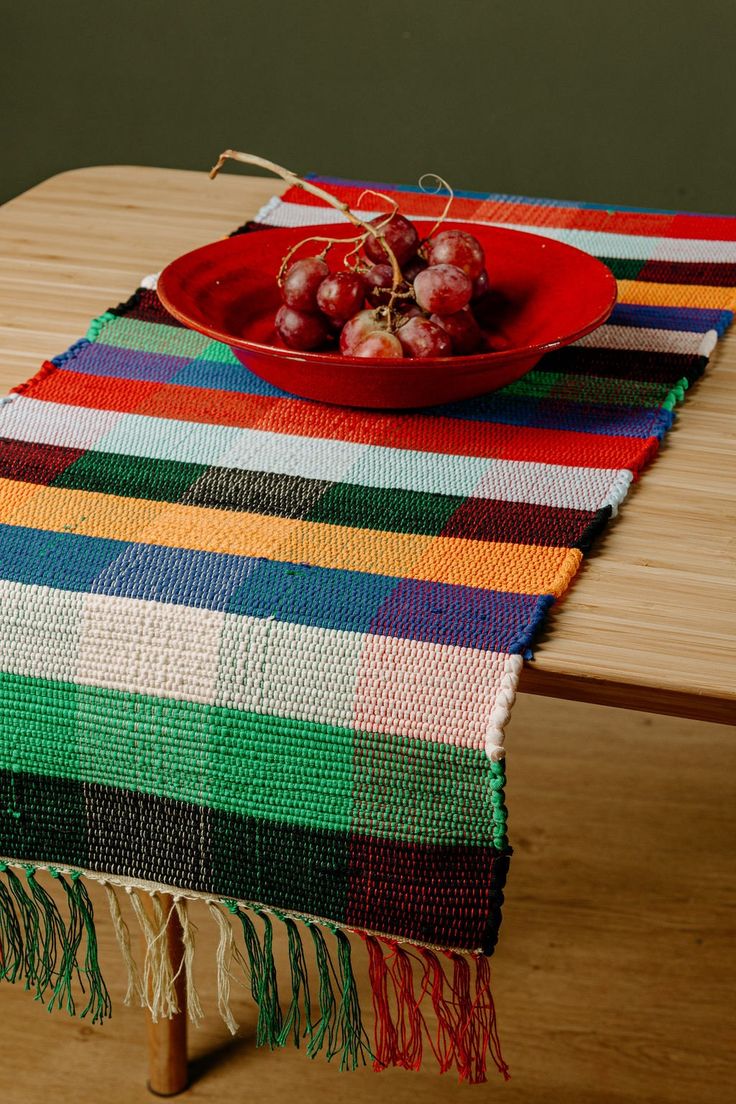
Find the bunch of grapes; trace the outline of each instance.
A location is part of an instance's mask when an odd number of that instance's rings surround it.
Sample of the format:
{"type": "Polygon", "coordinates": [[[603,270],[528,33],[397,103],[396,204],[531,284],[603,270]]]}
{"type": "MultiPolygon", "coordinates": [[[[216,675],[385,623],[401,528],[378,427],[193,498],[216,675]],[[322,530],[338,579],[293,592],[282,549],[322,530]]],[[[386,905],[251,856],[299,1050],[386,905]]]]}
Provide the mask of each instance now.
{"type": "Polygon", "coordinates": [[[482,244],[471,233],[454,229],[440,230],[422,242],[414,225],[397,211],[390,216],[379,216],[367,225],[374,228],[361,238],[352,266],[332,273],[326,261],[327,252],[286,263],[279,280],[283,302],[275,318],[276,330],[286,346],[296,350],[316,350],[337,342],[342,354],[356,357],[429,358],[469,354],[479,351],[485,343],[475,312],[489,289],[482,244]]]}

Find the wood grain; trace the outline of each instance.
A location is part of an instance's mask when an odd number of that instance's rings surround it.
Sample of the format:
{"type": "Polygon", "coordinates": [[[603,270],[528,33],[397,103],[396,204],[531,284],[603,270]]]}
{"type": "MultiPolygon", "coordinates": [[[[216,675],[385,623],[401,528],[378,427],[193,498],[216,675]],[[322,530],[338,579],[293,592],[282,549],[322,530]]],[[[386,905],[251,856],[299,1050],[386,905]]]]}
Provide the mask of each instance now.
{"type": "MultiPolygon", "coordinates": [[[[509,826],[514,847],[500,942],[492,966],[503,1050],[513,1076],[508,1085],[493,1079],[485,1088],[471,1089],[432,1071],[342,1074],[320,1056],[310,1063],[303,1051],[255,1049],[255,1010],[243,987],[233,984],[234,1012],[242,1028],[232,1039],[217,1013],[215,987],[217,932],[206,907],[193,905],[190,917],[197,927],[195,977],[205,1011],[203,1025],[190,1031],[191,1085],[181,1102],[255,1101],[259,1104],[280,1104],[293,1098],[304,1104],[416,1104],[485,1104],[493,1099],[508,1104],[726,1104],[734,1077],[736,957],[733,953],[736,907],[733,849],[736,815],[732,733],[727,727],[523,695],[517,703],[509,733],[509,826]]],[[[0,1100],[5,1104],[154,1104],[146,1089],[145,1019],[141,1010],[122,1007],[125,982],[103,894],[92,887],[103,966],[114,1004],[113,1021],[96,1028],[57,1012],[51,1015],[20,986],[0,986],[0,1017],[6,1061],[0,1063],[0,1100]]],[[[371,1008],[362,950],[354,954],[364,1006],[371,1008]]],[[[286,942],[278,936],[277,957],[284,970],[289,969],[286,942]]]]}
{"type": "MultiPolygon", "coordinates": [[[[736,377],[736,333],[723,340],[712,360],[708,375],[686,399],[680,421],[669,435],[659,459],[634,490],[563,601],[554,611],[533,663],[525,667],[521,690],[731,723],[736,722],[736,640],[736,572],[734,568],[736,377]]],[[[146,272],[157,270],[176,255],[219,236],[247,218],[281,186],[279,181],[230,174],[209,182],[205,174],[127,166],[110,166],[72,171],[51,179],[0,208],[0,391],[34,374],[43,359],[60,351],[85,332],[89,318],[126,297],[146,272]]]]}

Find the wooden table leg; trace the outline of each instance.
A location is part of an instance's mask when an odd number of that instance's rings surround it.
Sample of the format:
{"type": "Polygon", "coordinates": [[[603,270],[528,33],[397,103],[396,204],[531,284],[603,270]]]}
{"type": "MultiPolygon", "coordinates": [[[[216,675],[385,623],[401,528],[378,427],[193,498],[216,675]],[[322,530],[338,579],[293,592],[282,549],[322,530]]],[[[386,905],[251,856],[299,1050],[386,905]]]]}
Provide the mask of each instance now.
{"type": "MultiPolygon", "coordinates": [[[[170,913],[167,929],[167,945],[174,973],[179,975],[175,981],[180,1012],[173,1017],[155,1023],[147,1012],[148,1070],[148,1089],[155,1094],[162,1096],[173,1096],[185,1090],[188,1086],[186,984],[184,972],[181,968],[183,955],[182,932],[177,912],[172,911],[173,898],[167,894],[158,894],[163,913],[170,913]]],[[[148,895],[143,894],[144,901],[148,895]]],[[[151,907],[146,903],[147,910],[151,907]]]]}

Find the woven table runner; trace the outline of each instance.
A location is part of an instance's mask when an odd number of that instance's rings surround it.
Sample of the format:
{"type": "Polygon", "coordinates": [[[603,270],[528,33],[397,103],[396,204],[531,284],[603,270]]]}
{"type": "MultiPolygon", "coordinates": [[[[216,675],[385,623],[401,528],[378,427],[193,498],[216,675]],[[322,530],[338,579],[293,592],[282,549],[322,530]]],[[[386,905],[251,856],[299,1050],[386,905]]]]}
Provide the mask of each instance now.
{"type": "MultiPolygon", "coordinates": [[[[0,976],[23,982],[43,1002],[101,1020],[111,1008],[98,958],[88,879],[103,882],[130,979],[126,998],[149,1006],[155,1018],[176,1011],[176,993],[162,935],[175,910],[183,929],[190,1016],[200,1019],[195,972],[212,967],[197,956],[186,902],[203,897],[220,934],[217,968],[220,1012],[233,1031],[230,980],[241,971],[259,1008],[257,1042],[276,1047],[292,1040],[351,1067],[361,1062],[417,1068],[426,1052],[470,1081],[484,1081],[489,1056],[506,1073],[496,1031],[488,957],[496,945],[509,860],[503,737],[523,663],[549,608],[571,585],[585,554],[657,451],[685,391],[701,374],[736,305],[736,219],[460,193],[451,218],[503,224],[568,242],[603,259],[619,280],[619,302],[609,323],[498,393],[421,412],[374,412],[331,407],[284,394],[244,369],[227,348],[179,325],[161,308],[153,280],[93,321],[87,335],[0,402],[0,976]],[[373,1007],[360,1007],[347,930],[362,937],[351,948],[368,959],[373,1007]],[[290,973],[280,977],[272,958],[275,926],[287,932],[290,973]],[[134,922],[146,938],[145,959],[137,962],[134,922]]],[[[269,204],[245,231],[332,221],[336,213],[295,188],[269,204]]],[[[395,198],[409,217],[435,220],[443,201],[415,190],[372,185],[395,198]]],[[[320,179],[339,198],[356,205],[364,184],[320,179]]]]}

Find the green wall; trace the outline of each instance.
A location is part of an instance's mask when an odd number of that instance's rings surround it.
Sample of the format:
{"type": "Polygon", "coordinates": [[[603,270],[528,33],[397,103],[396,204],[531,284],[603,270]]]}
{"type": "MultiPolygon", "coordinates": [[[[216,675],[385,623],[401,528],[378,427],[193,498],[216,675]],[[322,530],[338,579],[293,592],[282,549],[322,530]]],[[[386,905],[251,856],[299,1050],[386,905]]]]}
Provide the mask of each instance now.
{"type": "Polygon", "coordinates": [[[735,211],[733,113],[736,102],[736,0],[505,0],[361,0],[271,0],[12,0],[0,0],[0,201],[59,171],[96,163],[140,163],[199,169],[207,168],[225,145],[256,152],[299,170],[412,183],[425,171],[437,171],[458,187],[709,211],[735,211]]]}

